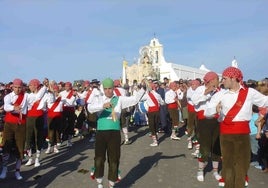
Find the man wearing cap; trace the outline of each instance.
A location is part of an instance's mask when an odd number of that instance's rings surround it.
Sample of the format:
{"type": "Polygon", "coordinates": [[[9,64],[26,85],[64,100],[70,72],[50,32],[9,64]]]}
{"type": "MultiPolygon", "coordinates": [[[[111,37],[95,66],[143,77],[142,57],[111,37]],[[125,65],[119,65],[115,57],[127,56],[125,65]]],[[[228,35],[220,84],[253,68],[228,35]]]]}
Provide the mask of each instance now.
{"type": "Polygon", "coordinates": [[[66,82],[64,88],[66,89],[60,92],[61,99],[66,101],[63,108],[63,127],[61,131],[61,137],[62,141],[66,140],[67,138],[67,146],[70,147],[72,146],[72,142],[71,141],[74,134],[75,113],[75,111],[77,90],[73,90],[71,82],[66,82]]]}
{"type": "Polygon", "coordinates": [[[104,95],[96,95],[92,97],[89,101],[87,108],[90,113],[98,113],[97,127],[95,147],[94,167],[95,168],[91,178],[95,178],[98,184],[98,188],[103,188],[104,164],[107,155],[108,159],[109,168],[108,173],[109,187],[112,188],[118,179],[118,171],[121,151],[120,147],[121,143],[120,122],[120,117],[122,109],[132,106],[138,103],[144,92],[143,88],[136,96],[129,96],[131,97],[123,96],[118,96],[120,97],[114,95],[114,83],[112,79],[107,78],[102,81],[104,95]]]}
{"type": "Polygon", "coordinates": [[[48,80],[44,80],[44,84],[41,88],[40,86],[41,82],[37,79],[33,79],[29,82],[29,86],[30,92],[28,95],[27,102],[28,108],[26,126],[26,144],[25,149],[27,150],[27,154],[29,158],[26,164],[24,165],[29,166],[33,164],[32,151],[32,142],[34,138],[35,149],[36,151],[36,156],[34,166],[36,167],[40,166],[40,160],[41,150],[43,146],[44,135],[44,111],[46,107],[46,104],[44,100],[44,96],[47,91],[47,87],[49,83],[48,80]]]}
{"type": "Polygon", "coordinates": [[[268,96],[266,96],[254,89],[245,87],[242,83],[243,79],[243,75],[240,69],[233,67],[228,67],[223,71],[222,78],[222,82],[225,89],[213,95],[205,111],[205,116],[212,116],[215,114],[219,113],[221,117],[220,128],[220,139],[222,158],[222,178],[219,184],[227,188],[241,188],[247,186],[247,175],[249,167],[251,154],[250,137],[249,135],[250,131],[249,122],[252,116],[252,106],[255,105],[261,107],[268,107],[268,96]]]}
{"type": "Polygon", "coordinates": [[[211,71],[206,73],[203,79],[204,81],[204,85],[197,87],[194,91],[191,97],[191,101],[192,101],[195,107],[197,114],[197,138],[199,142],[200,146],[200,152],[198,158],[198,164],[197,181],[204,181],[204,170],[208,162],[210,157],[212,161],[213,173],[216,180],[218,180],[222,177],[218,173],[219,162],[221,161],[221,157],[219,139],[219,124],[218,119],[217,121],[218,116],[214,114],[208,117],[205,116],[204,113],[207,104],[210,100],[213,95],[219,91],[219,78],[216,72],[211,71]]]}
{"type": "Polygon", "coordinates": [[[16,146],[15,148],[16,150],[15,176],[17,180],[21,180],[23,178],[20,174],[21,163],[24,156],[24,150],[26,126],[27,102],[27,94],[23,90],[23,81],[20,79],[14,79],[12,86],[13,91],[4,97],[4,110],[6,111],[3,142],[4,144],[3,150],[2,165],[3,163],[2,171],[0,175],[0,179],[5,179],[7,174],[7,166],[9,158],[13,148],[13,144],[15,141],[16,146]]]}

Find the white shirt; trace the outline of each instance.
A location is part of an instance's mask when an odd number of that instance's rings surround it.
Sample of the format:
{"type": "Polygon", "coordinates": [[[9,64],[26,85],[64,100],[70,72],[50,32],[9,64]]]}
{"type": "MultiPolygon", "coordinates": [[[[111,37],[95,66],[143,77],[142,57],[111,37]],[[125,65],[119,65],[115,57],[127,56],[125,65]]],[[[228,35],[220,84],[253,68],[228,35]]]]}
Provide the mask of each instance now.
{"type": "Polygon", "coordinates": [[[89,92],[93,89],[90,88],[86,90],[85,90],[81,93],[77,93],[79,98],[81,99],[85,99],[87,96],[88,92],[89,92]]]}
{"type": "Polygon", "coordinates": [[[189,87],[187,90],[186,95],[187,101],[189,104],[194,105],[191,98],[194,92],[195,91],[191,88],[193,87],[189,87]]]}
{"type": "MultiPolygon", "coordinates": [[[[6,112],[10,112],[14,111],[14,104],[18,98],[19,95],[16,95],[13,90],[13,92],[12,92],[8,94],[4,97],[4,109],[6,112]]],[[[20,105],[21,106],[21,110],[22,114],[26,115],[27,113],[27,101],[28,93],[24,93],[24,97],[20,105]]],[[[15,111],[14,113],[16,113],[15,111]]]]}
{"type": "Polygon", "coordinates": [[[124,88],[120,87],[116,87],[115,89],[114,87],[114,94],[117,95],[115,91],[116,88],[120,94],[120,96],[127,96],[127,92],[124,88]]]}
{"type": "Polygon", "coordinates": [[[182,89],[177,89],[176,92],[179,100],[183,99],[184,93],[180,90],[182,89]]]}
{"type": "MultiPolygon", "coordinates": [[[[143,97],[142,100],[144,100],[149,107],[151,107],[155,106],[155,104],[149,95],[149,94],[147,91],[146,93],[143,97]]],[[[151,91],[151,92],[154,96],[158,102],[158,104],[159,106],[164,104],[164,102],[161,96],[154,90],[151,91]]]]}
{"type": "Polygon", "coordinates": [[[177,96],[176,92],[171,89],[169,90],[165,93],[165,100],[166,104],[170,104],[175,102],[175,100],[174,100],[177,96]]]}
{"type": "Polygon", "coordinates": [[[87,101],[86,100],[86,104],[93,103],[94,101],[92,100],[95,100],[104,95],[104,94],[101,89],[95,88],[93,88],[92,92],[87,101]]]}
{"type": "MultiPolygon", "coordinates": [[[[120,96],[119,95],[117,104],[114,108],[114,110],[117,116],[117,118],[120,118],[121,110],[137,104],[142,97],[144,90],[142,89],[134,96],[120,96]]],[[[87,108],[90,113],[94,113],[97,112],[100,114],[104,109],[103,107],[104,103],[110,102],[112,98],[109,98],[102,94],[103,95],[94,95],[89,102],[87,108]]]]}
{"type": "MultiPolygon", "coordinates": [[[[51,109],[51,108],[55,102],[58,97],[55,97],[55,95],[53,93],[49,92],[44,96],[44,99],[46,103],[48,108],[51,109]]],[[[63,105],[65,101],[66,103],[66,100],[61,99],[60,103],[58,105],[54,110],[54,112],[62,112],[63,110],[63,105]]]]}
{"type": "Polygon", "coordinates": [[[71,107],[75,107],[76,105],[76,97],[74,96],[69,97],[71,98],[67,98],[67,97],[71,91],[72,90],[68,91],[65,90],[60,92],[60,96],[62,97],[62,100],[66,100],[66,104],[65,102],[64,106],[71,107]]]}
{"type": "Polygon", "coordinates": [[[206,106],[210,99],[212,95],[210,94],[204,95],[204,93],[206,89],[207,88],[203,85],[198,87],[197,86],[196,90],[194,90],[192,95],[191,97],[191,101],[193,102],[195,109],[197,112],[203,110],[207,109],[206,108],[206,106]]]}
{"type": "Polygon", "coordinates": [[[43,98],[47,91],[47,87],[45,86],[44,86],[36,93],[29,93],[27,99],[28,110],[31,110],[32,108],[32,107],[36,101],[40,100],[39,104],[37,108],[37,110],[41,110],[41,109],[45,110],[46,108],[46,104],[43,98]]]}
{"type": "MultiPolygon", "coordinates": [[[[224,90],[222,90],[214,95],[213,96],[208,104],[204,114],[206,115],[204,116],[210,116],[214,114],[216,114],[216,107],[220,102],[222,106],[222,110],[221,113],[224,119],[224,117],[233,106],[237,100],[239,92],[238,91],[234,92],[228,89],[224,90]]],[[[245,101],[242,107],[236,116],[234,117],[233,121],[248,121],[251,119],[252,115],[252,108],[253,104],[259,107],[268,107],[268,96],[266,96],[262,94],[256,90],[252,88],[248,88],[248,93],[245,101]]],[[[239,87],[242,88],[242,86],[239,87]]]]}

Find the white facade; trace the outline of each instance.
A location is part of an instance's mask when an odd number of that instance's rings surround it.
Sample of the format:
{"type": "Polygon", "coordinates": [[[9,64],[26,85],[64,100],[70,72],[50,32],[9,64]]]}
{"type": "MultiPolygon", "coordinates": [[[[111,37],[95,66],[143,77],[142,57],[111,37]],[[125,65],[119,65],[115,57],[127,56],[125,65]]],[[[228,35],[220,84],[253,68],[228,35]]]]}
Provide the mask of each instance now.
{"type": "Polygon", "coordinates": [[[163,80],[164,76],[168,78],[172,81],[178,80],[182,78],[183,79],[187,79],[187,80],[191,79],[195,79],[198,78],[202,79],[204,76],[208,71],[203,70],[196,68],[191,67],[178,64],[168,63],[161,65],[160,68],[160,80],[163,80]]]}
{"type": "MultiPolygon", "coordinates": [[[[166,77],[173,81],[181,79],[190,79],[203,78],[206,73],[210,70],[205,67],[205,65],[201,65],[200,68],[196,68],[169,62],[165,61],[163,45],[159,43],[158,38],[154,38],[150,41],[149,45],[141,47],[139,51],[139,57],[137,61],[132,65],[126,65],[126,63],[123,63],[123,72],[122,79],[123,83],[126,82],[124,78],[128,79],[131,84],[133,80],[137,80],[139,82],[145,78],[157,79],[163,82],[163,78],[166,77]]],[[[235,61],[231,62],[237,66],[237,62],[233,63],[235,61]]]]}

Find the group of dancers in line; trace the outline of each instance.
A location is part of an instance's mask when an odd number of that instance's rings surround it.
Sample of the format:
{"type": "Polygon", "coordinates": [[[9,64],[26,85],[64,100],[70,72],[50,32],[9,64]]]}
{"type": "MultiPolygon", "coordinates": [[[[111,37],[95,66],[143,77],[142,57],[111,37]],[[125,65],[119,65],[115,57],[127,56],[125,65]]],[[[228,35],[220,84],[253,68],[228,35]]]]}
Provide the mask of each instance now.
{"type": "Polygon", "coordinates": [[[74,135],[79,135],[87,123],[87,129],[93,130],[92,138],[94,138],[95,144],[94,170],[91,176],[97,180],[98,187],[103,187],[103,180],[105,156],[108,152],[109,170],[108,178],[110,187],[113,187],[118,178],[118,170],[120,157],[121,131],[124,137],[124,144],[129,144],[128,131],[129,122],[133,117],[136,124],[141,123],[141,116],[144,115],[149,128],[152,140],[151,147],[158,147],[158,133],[163,131],[170,134],[170,140],[180,140],[177,129],[186,124],[188,140],[187,149],[192,149],[194,144],[196,150],[193,154],[198,160],[197,181],[204,181],[204,171],[210,158],[212,160],[213,172],[214,177],[219,181],[219,185],[226,187],[242,187],[248,184],[247,175],[250,160],[249,121],[251,117],[253,105],[265,108],[268,106],[268,98],[255,89],[246,87],[243,83],[243,74],[238,68],[228,67],[223,71],[221,83],[218,74],[212,71],[205,74],[204,79],[182,80],[170,82],[166,77],[162,83],[157,80],[144,80],[139,84],[127,85],[122,87],[120,80],[105,79],[101,82],[96,79],[85,81],[80,85],[73,85],[69,82],[59,83],[45,79],[42,83],[37,79],[32,79],[26,87],[21,79],[13,79],[10,92],[5,95],[3,107],[5,114],[2,148],[3,149],[1,179],[5,179],[7,174],[7,166],[10,155],[13,151],[15,143],[16,153],[15,176],[17,180],[22,180],[20,170],[26,150],[27,158],[26,166],[34,165],[36,167],[40,166],[40,155],[44,145],[44,125],[46,121],[48,127],[47,138],[48,146],[45,153],[59,152],[58,146],[65,140],[68,147],[72,147],[72,139],[74,135]],[[221,173],[219,171],[219,163],[223,163],[221,173]],[[242,154],[244,159],[237,161],[242,154]]]}
{"type": "MultiPolygon", "coordinates": [[[[75,125],[79,130],[83,124],[82,109],[78,99],[82,99],[85,100],[90,94],[95,85],[100,83],[96,80],[91,84],[88,82],[84,82],[84,92],[78,92],[71,82],[61,82],[57,83],[52,80],[44,79],[42,83],[37,79],[33,79],[26,85],[21,79],[17,78],[12,82],[8,83],[1,93],[1,114],[3,114],[3,124],[1,127],[1,152],[2,170],[0,175],[0,179],[5,179],[8,171],[8,163],[10,155],[14,153],[16,159],[15,168],[15,176],[17,180],[21,180],[22,178],[20,171],[23,159],[26,157],[27,161],[24,165],[28,166],[33,165],[36,167],[40,167],[40,157],[46,141],[49,143],[45,153],[49,154],[50,152],[59,153],[59,147],[63,141],[66,141],[68,147],[72,147],[72,139],[75,134],[75,125]]],[[[93,115],[91,116],[92,122],[96,122],[93,115]]],[[[95,130],[96,126],[92,125],[93,126],[92,130],[95,130]]]]}
{"type": "MultiPolygon", "coordinates": [[[[173,140],[181,140],[177,133],[178,128],[180,128],[184,118],[187,120],[187,128],[188,144],[187,146],[190,150],[193,146],[193,138],[196,137],[198,142],[199,150],[197,155],[198,165],[197,180],[201,182],[205,180],[205,169],[208,163],[211,159],[213,168],[212,172],[220,187],[243,187],[248,186],[248,170],[251,159],[251,150],[252,152],[250,137],[251,128],[249,123],[252,118],[253,106],[257,106],[265,111],[255,122],[259,130],[258,134],[262,133],[262,137],[267,140],[268,132],[263,125],[259,124],[267,112],[268,100],[268,96],[258,88],[248,87],[243,80],[243,75],[240,69],[233,67],[228,67],[223,71],[221,81],[218,74],[212,71],[207,72],[200,83],[200,79],[191,80],[188,87],[185,83],[178,81],[168,83],[168,89],[164,90],[164,100],[157,90],[158,82],[153,81],[146,85],[147,90],[139,101],[144,101],[143,108],[146,108],[148,119],[148,123],[152,140],[150,146],[154,147],[158,146],[158,137],[157,130],[159,123],[159,115],[161,106],[166,105],[171,124],[171,133],[170,138],[173,140]],[[181,118],[180,114],[184,114],[186,108],[189,115],[181,118]],[[186,106],[183,102],[183,94],[186,99],[186,106]],[[219,169],[219,163],[222,163],[222,169],[219,169]]],[[[264,173],[267,169],[267,151],[264,162],[264,173]]],[[[268,81],[260,87],[265,87],[268,91],[268,81]]]]}

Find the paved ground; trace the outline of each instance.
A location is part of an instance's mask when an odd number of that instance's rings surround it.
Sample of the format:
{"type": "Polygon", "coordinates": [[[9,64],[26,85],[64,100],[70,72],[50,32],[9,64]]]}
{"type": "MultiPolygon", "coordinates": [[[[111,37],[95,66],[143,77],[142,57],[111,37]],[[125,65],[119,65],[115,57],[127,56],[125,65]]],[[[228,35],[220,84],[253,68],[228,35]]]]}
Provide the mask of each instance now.
{"type": "MultiPolygon", "coordinates": [[[[151,140],[148,136],[148,127],[136,127],[131,129],[130,135],[131,145],[122,145],[122,154],[120,167],[122,179],[115,187],[118,188],[141,188],[145,187],[152,188],[196,188],[209,188],[218,187],[218,183],[213,177],[209,169],[205,176],[205,182],[200,183],[196,180],[197,162],[191,155],[192,150],[186,149],[186,137],[184,136],[181,141],[172,141],[166,134],[160,134],[160,145],[157,147],[150,147],[151,140]]],[[[94,145],[89,143],[88,137],[82,140],[75,138],[73,148],[68,148],[63,145],[60,149],[60,153],[56,154],[42,154],[42,166],[35,168],[22,166],[23,181],[18,181],[14,179],[14,164],[10,164],[8,176],[5,180],[0,180],[0,188],[41,188],[45,187],[52,188],[93,188],[97,187],[95,182],[89,178],[90,168],[93,164],[94,150],[94,145]]],[[[268,174],[265,174],[251,166],[249,171],[250,183],[250,188],[266,188],[268,184],[268,174]]],[[[107,179],[104,186],[107,187],[107,179]]]]}

